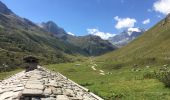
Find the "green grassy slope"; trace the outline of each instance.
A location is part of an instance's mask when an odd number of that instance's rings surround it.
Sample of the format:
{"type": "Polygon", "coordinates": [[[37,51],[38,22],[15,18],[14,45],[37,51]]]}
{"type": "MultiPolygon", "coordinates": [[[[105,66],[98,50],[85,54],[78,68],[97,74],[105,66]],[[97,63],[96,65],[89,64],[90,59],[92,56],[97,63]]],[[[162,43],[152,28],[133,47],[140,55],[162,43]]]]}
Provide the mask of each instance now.
{"type": "Polygon", "coordinates": [[[160,22],[152,28],[147,31],[141,36],[126,46],[116,51],[109,53],[98,58],[99,61],[118,62],[128,64],[138,64],[143,65],[162,64],[170,64],[170,45],[169,47],[170,39],[170,14],[169,16],[160,22]]]}
{"type": "Polygon", "coordinates": [[[139,69],[142,71],[132,71],[133,67],[129,66],[123,67],[119,69],[111,69],[108,67],[104,67],[105,64],[100,62],[91,62],[90,59],[83,62],[68,63],[62,64],[49,65],[46,67],[54,71],[59,72],[76,82],[85,87],[89,89],[96,94],[100,96],[106,100],[169,100],[170,98],[170,89],[165,87],[164,86],[163,84],[153,77],[148,77],[147,75],[151,73],[153,73],[153,71],[159,71],[160,66],[150,67],[151,68],[143,67],[139,69]],[[104,70],[105,75],[100,75],[100,70],[104,70]],[[95,66],[96,70],[94,70],[90,67],[95,66]],[[94,65],[96,64],[97,66],[94,65]]]}
{"type": "Polygon", "coordinates": [[[59,63],[73,61],[73,51],[75,56],[78,53],[74,47],[68,44],[64,43],[55,37],[48,33],[47,33],[36,25],[30,21],[26,19],[22,18],[19,17],[14,15],[10,15],[0,14],[0,65],[5,64],[6,64],[13,67],[17,66],[21,66],[20,65],[22,62],[23,57],[29,55],[33,55],[38,57],[42,63],[59,63]]]}

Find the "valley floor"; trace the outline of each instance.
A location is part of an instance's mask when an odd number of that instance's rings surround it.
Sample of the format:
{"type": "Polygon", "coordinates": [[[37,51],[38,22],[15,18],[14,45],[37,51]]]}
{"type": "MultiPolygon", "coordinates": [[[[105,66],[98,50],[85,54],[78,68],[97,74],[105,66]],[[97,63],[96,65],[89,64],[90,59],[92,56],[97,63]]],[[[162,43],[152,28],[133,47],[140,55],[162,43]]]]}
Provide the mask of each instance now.
{"type": "Polygon", "coordinates": [[[103,66],[105,62],[94,62],[92,57],[88,61],[82,62],[71,63],[61,64],[49,65],[46,67],[53,71],[59,72],[83,86],[89,89],[94,93],[102,97],[106,100],[157,100],[169,100],[170,98],[170,89],[165,87],[160,81],[149,76],[149,73],[153,73],[155,70],[159,70],[160,68],[161,67],[156,67],[148,66],[142,67],[136,71],[135,72],[133,68],[129,66],[120,68],[121,69],[114,69],[108,68],[103,66]]]}

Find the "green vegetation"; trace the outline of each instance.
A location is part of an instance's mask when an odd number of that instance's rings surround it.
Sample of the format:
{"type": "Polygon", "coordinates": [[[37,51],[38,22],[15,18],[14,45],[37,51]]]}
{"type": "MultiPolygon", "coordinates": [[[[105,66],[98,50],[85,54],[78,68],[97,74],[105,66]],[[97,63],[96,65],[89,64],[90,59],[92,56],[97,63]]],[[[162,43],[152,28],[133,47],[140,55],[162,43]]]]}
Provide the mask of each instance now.
{"type": "Polygon", "coordinates": [[[136,39],[126,46],[121,48],[121,49],[106,54],[97,58],[97,61],[102,61],[107,63],[105,64],[110,64],[110,66],[112,62],[118,62],[121,64],[126,64],[127,66],[131,66],[135,64],[139,65],[137,66],[142,66],[147,65],[145,66],[152,65],[157,65],[170,64],[170,46],[167,45],[170,43],[170,33],[169,35],[170,29],[170,15],[167,17],[152,28],[147,31],[142,35],[138,38],[136,39]]]}
{"type": "Polygon", "coordinates": [[[78,36],[78,37],[66,35],[67,36],[63,36],[65,37],[64,40],[65,41],[69,42],[69,43],[74,45],[80,48],[79,50],[81,51],[81,50],[85,52],[85,55],[96,56],[102,55],[103,54],[114,50],[118,48],[117,47],[112,45],[109,41],[104,40],[103,41],[100,37],[92,35],[82,36],[78,36]]]}
{"type": "Polygon", "coordinates": [[[156,78],[160,80],[166,87],[170,88],[170,71],[168,70],[163,70],[165,71],[160,70],[162,71],[155,73],[156,78]]]}
{"type": "Polygon", "coordinates": [[[3,79],[15,74],[23,70],[24,69],[16,69],[12,71],[2,72],[0,72],[0,80],[4,80],[3,79]]]}
{"type": "Polygon", "coordinates": [[[4,63],[5,64],[13,68],[17,66],[23,66],[23,62],[22,61],[23,57],[30,55],[33,55],[40,59],[41,63],[41,64],[54,63],[72,62],[78,59],[80,59],[75,56],[79,56],[78,48],[74,48],[72,45],[65,43],[59,39],[51,35],[50,33],[46,32],[42,29],[30,21],[26,19],[21,19],[20,17],[14,16],[8,16],[4,14],[0,14],[0,61],[0,65],[1,67],[4,63]]]}
{"type": "MultiPolygon", "coordinates": [[[[170,100],[170,81],[170,76],[169,72],[161,73],[162,69],[162,66],[166,65],[167,68],[170,67],[170,46],[167,45],[170,43],[170,15],[152,28],[146,32],[141,36],[126,46],[120,49],[95,58],[87,60],[86,58],[79,55],[98,55],[109,51],[115,49],[111,44],[106,41],[103,41],[97,37],[92,37],[90,36],[74,38],[70,36],[71,37],[62,37],[62,39],[57,38],[52,34],[42,29],[30,21],[26,19],[11,15],[0,14],[0,67],[3,65],[8,65],[10,70],[14,69],[18,66],[23,66],[22,58],[26,56],[31,55],[36,56],[40,61],[41,64],[53,64],[55,65],[48,65],[47,68],[61,73],[74,81],[87,88],[91,90],[91,91],[107,100],[170,100]],[[66,63],[64,64],[54,64],[55,63],[66,63]],[[110,46],[106,46],[107,43],[110,46]]],[[[22,69],[18,69],[13,71],[0,73],[0,80],[19,71],[22,69]]]]}
{"type": "Polygon", "coordinates": [[[47,32],[32,22],[26,19],[15,16],[9,16],[4,14],[0,14],[0,66],[3,64],[9,65],[10,67],[23,66],[23,62],[22,61],[23,57],[30,55],[35,55],[39,60],[40,58],[41,64],[48,64],[71,62],[75,61],[80,60],[81,56],[86,55],[84,56],[93,55],[97,55],[105,53],[111,51],[115,49],[112,44],[107,41],[102,40],[101,38],[97,37],[88,36],[83,38],[72,37],[73,40],[69,40],[76,42],[76,44],[62,39],[57,37],[52,33],[47,32]],[[79,44],[80,40],[82,42],[79,44]]]}
{"type": "Polygon", "coordinates": [[[45,23],[40,24],[44,27],[42,28],[56,37],[62,40],[64,42],[62,43],[70,44],[66,46],[71,47],[70,50],[73,51],[73,49],[75,54],[76,52],[82,54],[80,55],[90,56],[88,55],[92,56],[96,56],[101,55],[107,52],[115,50],[118,47],[113,46],[109,41],[101,39],[100,37],[92,35],[80,36],[74,36],[70,35],[63,29],[59,27],[52,21],[49,21],[45,23]]]}
{"type": "Polygon", "coordinates": [[[86,60],[86,62],[82,62],[68,63],[62,64],[48,65],[47,68],[61,73],[74,81],[87,88],[91,91],[107,100],[166,100],[170,99],[170,89],[165,87],[165,85],[156,78],[155,73],[155,72],[159,72],[162,67],[163,66],[143,66],[135,68],[132,66],[121,65],[117,63],[112,63],[112,67],[108,66],[106,63],[102,62],[91,62],[90,60],[86,60]],[[97,64],[96,69],[98,70],[94,71],[91,67],[97,64]],[[104,71],[106,75],[101,75],[99,70],[103,70],[104,71]]]}

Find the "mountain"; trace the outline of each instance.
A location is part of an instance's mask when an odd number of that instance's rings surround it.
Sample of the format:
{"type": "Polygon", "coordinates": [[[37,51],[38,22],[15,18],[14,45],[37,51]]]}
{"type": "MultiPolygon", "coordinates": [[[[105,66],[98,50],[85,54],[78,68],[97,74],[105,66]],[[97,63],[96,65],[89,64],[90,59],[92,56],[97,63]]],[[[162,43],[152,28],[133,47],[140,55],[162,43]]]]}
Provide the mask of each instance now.
{"type": "Polygon", "coordinates": [[[117,49],[117,47],[112,45],[109,41],[101,39],[99,36],[89,35],[85,36],[81,36],[75,37],[74,36],[67,38],[67,41],[72,44],[78,47],[79,47],[89,55],[94,56],[104,54],[104,53],[112,51],[117,49]]]}
{"type": "Polygon", "coordinates": [[[53,33],[53,35],[59,38],[64,37],[62,36],[68,35],[67,32],[66,33],[64,29],[59,27],[57,24],[52,21],[47,21],[49,22],[44,23],[46,22],[41,23],[39,26],[45,30],[50,33],[53,33]]]}
{"type": "Polygon", "coordinates": [[[0,13],[3,14],[10,15],[11,14],[15,14],[9,9],[8,8],[8,7],[0,1],[0,13]]]}
{"type": "Polygon", "coordinates": [[[9,66],[14,68],[17,66],[22,66],[23,62],[22,61],[23,57],[27,56],[32,55],[40,59],[40,63],[43,64],[56,63],[71,62],[76,60],[79,59],[79,55],[85,55],[87,56],[99,54],[113,50],[115,49],[109,47],[113,45],[106,46],[108,45],[101,47],[101,46],[106,44],[102,44],[103,40],[99,38],[90,42],[83,40],[77,39],[80,41],[85,41],[84,43],[88,42],[89,44],[85,47],[89,49],[84,49],[84,47],[80,47],[83,45],[82,44],[78,46],[75,40],[78,38],[67,34],[62,28],[58,27],[55,23],[51,22],[43,23],[42,26],[38,25],[31,21],[25,18],[22,18],[18,16],[9,9],[0,1],[0,67],[5,64],[9,66]],[[75,39],[73,45],[73,42],[68,42],[73,39],[75,39]],[[92,49],[91,53],[87,52],[91,50],[91,47],[92,49]],[[99,51],[95,51],[96,49],[97,47],[99,51]],[[100,44],[101,45],[97,45],[95,44],[100,44]],[[93,48],[91,46],[92,44],[93,48]]]}
{"type": "Polygon", "coordinates": [[[78,54],[78,49],[73,46],[70,45],[65,43],[59,39],[53,36],[40,27],[36,25],[36,24],[25,18],[22,18],[16,15],[10,10],[1,2],[0,3],[0,67],[2,64],[6,64],[12,67],[19,66],[21,66],[23,57],[30,55],[33,55],[39,58],[41,62],[46,64],[49,63],[59,63],[72,61],[75,57],[71,57],[73,56],[77,54],[78,54]]]}
{"type": "Polygon", "coordinates": [[[81,51],[81,54],[93,56],[101,55],[107,52],[113,51],[113,50],[117,49],[117,47],[113,45],[106,40],[104,40],[97,36],[92,35],[82,36],[74,36],[69,34],[62,28],[61,28],[56,24],[52,21],[48,21],[48,22],[40,24],[38,25],[40,26],[45,30],[50,33],[64,42],[74,46],[80,49],[78,50],[81,51]]]}
{"type": "Polygon", "coordinates": [[[145,32],[145,30],[143,29],[137,29],[136,27],[136,30],[133,30],[129,29],[119,34],[114,36],[115,37],[111,37],[108,39],[110,42],[118,47],[121,47],[126,45],[132,41],[137,38],[145,32]]]}
{"type": "Polygon", "coordinates": [[[132,64],[146,65],[163,64],[170,64],[170,45],[169,47],[170,39],[170,13],[168,16],[153,27],[147,31],[142,35],[138,38],[133,41],[126,46],[125,46],[114,52],[109,53],[100,57],[99,59],[106,59],[106,61],[123,63],[132,64]]]}

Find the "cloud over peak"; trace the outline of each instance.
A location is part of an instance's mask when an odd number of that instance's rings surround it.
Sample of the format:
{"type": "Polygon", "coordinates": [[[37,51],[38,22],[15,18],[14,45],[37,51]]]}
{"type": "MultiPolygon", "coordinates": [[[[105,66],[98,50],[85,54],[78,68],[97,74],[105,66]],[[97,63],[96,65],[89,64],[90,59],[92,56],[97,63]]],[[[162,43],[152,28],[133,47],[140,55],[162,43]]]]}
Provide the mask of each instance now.
{"type": "Polygon", "coordinates": [[[142,31],[138,28],[128,28],[128,31],[136,32],[140,32],[142,31]]]}
{"type": "Polygon", "coordinates": [[[131,28],[134,27],[135,23],[137,22],[136,19],[132,18],[127,18],[129,17],[125,18],[119,18],[119,16],[117,16],[113,18],[117,21],[117,22],[115,26],[116,29],[131,28]]]}
{"type": "Polygon", "coordinates": [[[67,32],[67,34],[74,36],[76,35],[71,32],[67,32]]]}
{"type": "Polygon", "coordinates": [[[116,35],[114,34],[108,33],[99,31],[99,29],[92,28],[94,29],[87,29],[88,34],[95,35],[100,37],[105,40],[106,40],[110,37],[112,37],[116,35]]]}
{"type": "Polygon", "coordinates": [[[138,28],[128,28],[128,32],[127,32],[129,36],[131,36],[133,32],[140,32],[142,31],[138,28]]]}

